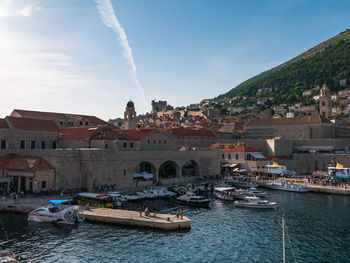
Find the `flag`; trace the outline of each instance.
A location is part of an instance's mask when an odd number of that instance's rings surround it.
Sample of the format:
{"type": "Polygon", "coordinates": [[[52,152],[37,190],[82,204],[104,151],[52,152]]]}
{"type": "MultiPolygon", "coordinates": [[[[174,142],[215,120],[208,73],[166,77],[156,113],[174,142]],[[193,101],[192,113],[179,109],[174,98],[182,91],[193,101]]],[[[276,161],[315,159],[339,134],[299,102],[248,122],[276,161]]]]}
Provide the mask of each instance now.
{"type": "Polygon", "coordinates": [[[343,165],[339,163],[337,163],[336,168],[343,168],[343,165]]]}

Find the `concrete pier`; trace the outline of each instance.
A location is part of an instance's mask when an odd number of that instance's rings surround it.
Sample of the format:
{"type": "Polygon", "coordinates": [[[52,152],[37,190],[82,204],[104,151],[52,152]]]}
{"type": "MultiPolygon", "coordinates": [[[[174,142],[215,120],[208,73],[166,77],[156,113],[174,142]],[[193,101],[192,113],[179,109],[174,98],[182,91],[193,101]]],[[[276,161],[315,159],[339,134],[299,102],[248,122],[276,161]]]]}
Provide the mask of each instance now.
{"type": "Polygon", "coordinates": [[[103,208],[90,208],[90,210],[86,210],[82,212],[83,217],[88,221],[112,224],[119,225],[139,227],[155,229],[164,230],[170,230],[191,229],[191,220],[184,216],[182,220],[175,215],[152,213],[148,216],[145,216],[143,212],[141,217],[140,212],[134,211],[103,208]]]}
{"type": "Polygon", "coordinates": [[[346,195],[350,195],[350,189],[348,188],[341,187],[325,186],[312,184],[308,184],[309,191],[312,192],[330,194],[346,195]]]}

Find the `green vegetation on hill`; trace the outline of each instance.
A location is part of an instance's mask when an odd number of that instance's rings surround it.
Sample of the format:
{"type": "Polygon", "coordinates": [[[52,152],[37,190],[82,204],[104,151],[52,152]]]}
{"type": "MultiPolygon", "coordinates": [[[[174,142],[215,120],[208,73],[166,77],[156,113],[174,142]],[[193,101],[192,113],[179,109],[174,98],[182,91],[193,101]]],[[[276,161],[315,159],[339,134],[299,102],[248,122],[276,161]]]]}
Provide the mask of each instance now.
{"type": "Polygon", "coordinates": [[[239,96],[256,97],[273,96],[275,100],[273,104],[303,102],[307,104],[311,102],[311,98],[306,98],[302,96],[303,91],[310,89],[316,84],[321,86],[325,81],[332,92],[340,90],[339,84],[339,80],[344,79],[348,79],[349,84],[350,72],[350,30],[347,30],[324,42],[316,46],[296,57],[276,67],[262,73],[240,84],[225,94],[218,96],[217,100],[239,96]],[[264,88],[271,88],[273,92],[268,92],[268,95],[257,94],[258,90],[264,88]]]}

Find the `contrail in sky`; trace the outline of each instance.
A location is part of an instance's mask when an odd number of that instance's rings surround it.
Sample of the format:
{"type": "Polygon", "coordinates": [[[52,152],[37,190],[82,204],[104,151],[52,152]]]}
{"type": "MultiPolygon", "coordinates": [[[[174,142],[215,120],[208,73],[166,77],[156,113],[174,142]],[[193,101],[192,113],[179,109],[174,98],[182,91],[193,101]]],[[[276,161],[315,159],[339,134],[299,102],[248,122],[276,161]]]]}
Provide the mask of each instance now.
{"type": "Polygon", "coordinates": [[[119,36],[119,42],[120,46],[124,49],[123,56],[127,61],[131,68],[130,71],[131,78],[132,78],[140,92],[144,102],[146,106],[145,96],[143,88],[140,83],[137,77],[136,71],[136,67],[132,53],[131,47],[130,46],[125,32],[123,28],[119,22],[116,16],[112,5],[110,0],[95,0],[97,4],[97,8],[103,22],[106,26],[112,28],[119,36]]]}

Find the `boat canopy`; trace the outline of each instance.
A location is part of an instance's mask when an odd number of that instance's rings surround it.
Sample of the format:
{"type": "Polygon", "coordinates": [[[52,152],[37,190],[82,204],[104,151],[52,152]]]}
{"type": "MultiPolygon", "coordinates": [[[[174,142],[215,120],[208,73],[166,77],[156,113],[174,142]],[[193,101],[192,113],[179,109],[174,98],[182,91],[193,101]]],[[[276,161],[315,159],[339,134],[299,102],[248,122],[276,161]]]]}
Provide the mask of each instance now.
{"type": "Polygon", "coordinates": [[[264,156],[260,153],[250,153],[251,155],[252,156],[257,159],[263,159],[266,157],[264,156]]]}
{"type": "Polygon", "coordinates": [[[151,179],[153,178],[153,174],[149,173],[145,171],[144,171],[140,173],[135,173],[133,174],[133,178],[147,179],[151,179]]]}
{"type": "Polygon", "coordinates": [[[71,199],[67,199],[65,200],[49,200],[49,203],[54,205],[68,203],[66,202],[70,202],[73,200],[71,199]]]}
{"type": "Polygon", "coordinates": [[[235,188],[231,187],[216,187],[218,188],[214,188],[214,191],[222,192],[226,191],[235,190],[235,188]]]}

